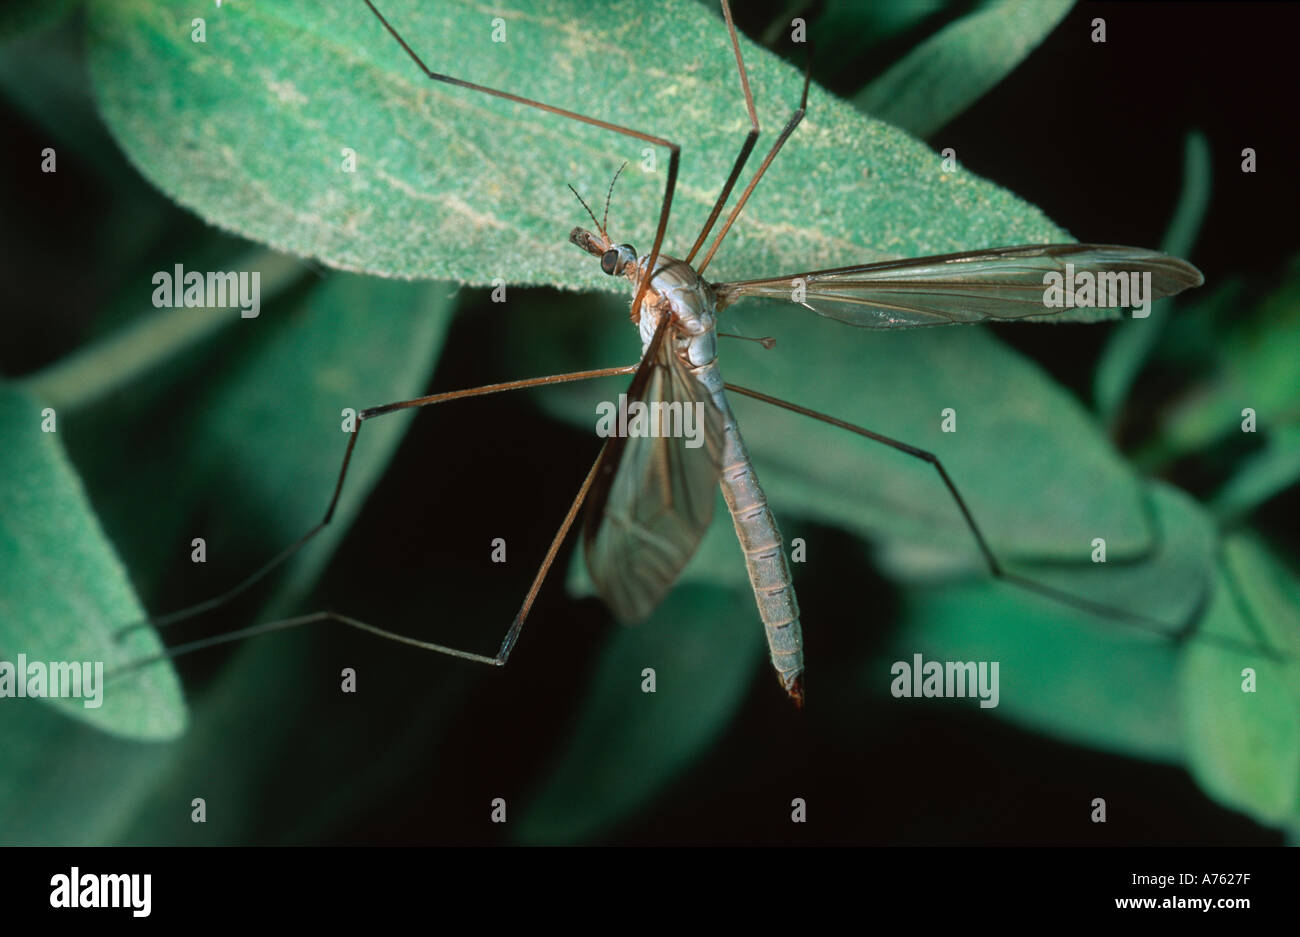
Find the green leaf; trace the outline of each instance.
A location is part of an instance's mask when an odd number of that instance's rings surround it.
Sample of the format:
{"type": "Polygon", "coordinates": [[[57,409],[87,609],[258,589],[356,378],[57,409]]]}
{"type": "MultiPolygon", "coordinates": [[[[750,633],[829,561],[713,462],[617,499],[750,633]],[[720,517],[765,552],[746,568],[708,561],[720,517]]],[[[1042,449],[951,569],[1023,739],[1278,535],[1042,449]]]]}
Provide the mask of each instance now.
{"type": "Polygon", "coordinates": [[[1191,766],[1200,784],[1223,802],[1268,824],[1295,823],[1300,814],[1300,584],[1255,541],[1239,536],[1225,541],[1215,599],[1207,616],[1207,631],[1249,646],[1266,645],[1286,656],[1281,662],[1256,654],[1205,644],[1189,648],[1181,672],[1182,698],[1186,709],[1191,766]]]}
{"type": "MultiPolygon", "coordinates": [[[[937,16],[951,4],[946,0],[909,0],[903,3],[866,4],[852,0],[826,0],[816,18],[807,24],[814,53],[813,64],[820,75],[846,67],[861,59],[864,53],[921,26],[928,18],[937,16]]],[[[780,42],[790,35],[792,14],[780,17],[766,30],[763,39],[769,45],[780,42]]]]}
{"type": "MultiPolygon", "coordinates": [[[[358,410],[420,395],[437,360],[455,305],[447,284],[412,284],[337,274],[312,290],[300,303],[297,319],[277,324],[276,331],[237,367],[207,403],[196,428],[201,441],[194,451],[194,474],[208,495],[240,491],[216,526],[233,537],[250,528],[259,529],[267,559],[321,520],[335,484],[348,437],[342,430],[344,408],[358,410]]],[[[279,610],[313,584],[390,460],[416,411],[405,411],[366,422],[354,450],[342,497],[333,521],[299,554],[272,607],[279,610]]]]}
{"type": "MultiPolygon", "coordinates": [[[[981,330],[933,330],[867,335],[818,320],[795,329],[786,309],[735,310],[733,322],[749,334],[777,336],[777,347],[770,353],[750,343],[728,348],[727,376],[732,381],[858,424],[934,454],[941,460],[995,550],[1003,558],[1079,560],[1087,556],[1093,536],[1105,536],[1117,557],[1132,556],[1148,548],[1151,536],[1141,512],[1135,478],[1075,400],[1026,359],[981,330]],[[956,432],[944,432],[945,411],[953,410],[956,432]]],[[[932,466],[875,442],[759,402],[740,399],[733,404],[774,503],[864,535],[905,540],[938,548],[984,568],[959,510],[932,466]]]]}
{"type": "Polygon", "coordinates": [[[1001,0],[969,14],[947,26],[921,44],[852,99],[865,112],[921,137],[929,137],[981,98],[1021,63],[1062,20],[1074,0],[1001,0]]]}
{"type": "MultiPolygon", "coordinates": [[[[1178,646],[1128,623],[1087,613],[1005,583],[987,580],[946,586],[930,582],[908,589],[905,609],[908,626],[894,642],[893,651],[903,661],[920,651],[926,659],[1000,662],[1000,701],[994,714],[1054,736],[1108,750],[1168,762],[1182,760],[1184,747],[1178,691],[1178,646]]],[[[1016,568],[1012,571],[1070,594],[1168,621],[1171,633],[1183,625],[1193,625],[1211,590],[1216,537],[1208,516],[1188,497],[1175,489],[1159,486],[1151,489],[1151,501],[1161,535],[1158,550],[1142,561],[1120,565],[1083,564],[1062,568],[1016,568]]],[[[872,680],[880,689],[888,686],[888,669],[876,663],[872,680]]]]}
{"type": "Polygon", "coordinates": [[[514,836],[523,843],[569,843],[590,840],[644,803],[703,752],[735,713],[765,648],[751,593],[690,584],[677,587],[647,623],[620,628],[607,644],[567,746],[543,787],[525,808],[514,836]],[[643,669],[656,670],[656,693],[642,692],[643,669]]]}
{"type": "MultiPolygon", "coordinates": [[[[723,341],[721,368],[729,380],[867,427],[938,454],[999,556],[1044,560],[1087,561],[1093,537],[1105,537],[1112,560],[1139,555],[1151,545],[1136,480],[1076,401],[1051,382],[1034,364],[977,329],[935,329],[880,333],[854,329],[789,308],[739,305],[723,313],[722,329],[778,339],[770,352],[753,343],[723,341]],[[942,432],[944,408],[955,409],[957,432],[942,432]]],[[[927,546],[984,568],[960,513],[932,466],[884,446],[806,417],[732,395],[740,426],[778,518],[795,513],[870,536],[927,546]]],[[[542,373],[627,363],[636,357],[635,332],[616,301],[538,300],[534,315],[519,318],[506,333],[507,352],[542,373]]],[[[612,383],[557,386],[538,393],[539,405],[578,426],[594,427],[596,401],[615,398],[621,386],[612,383]]]]}
{"type": "MultiPolygon", "coordinates": [[[[299,1],[223,8],[209,17],[207,43],[191,42],[189,17],[157,0],[94,2],[89,24],[90,69],[104,118],[132,161],[160,188],[211,222],[259,241],[343,268],[389,275],[618,290],[564,235],[585,216],[566,188],[570,181],[597,203],[619,164],[630,162],[614,194],[610,225],[617,236],[647,246],[659,213],[668,153],[616,134],[425,79],[361,3],[323,5],[299,1]],[[357,152],[357,172],[343,172],[344,148],[357,152]]],[[[383,9],[435,69],[677,139],[685,149],[667,247],[690,244],[744,135],[746,119],[719,18],[686,1],[617,5],[596,15],[580,0],[544,0],[507,19],[507,42],[492,42],[492,25],[477,6],[449,0],[435,5],[391,2],[383,9]],[[656,68],[666,56],[691,68],[656,68]],[[575,76],[602,75],[598,88],[575,76]]],[[[901,256],[1067,238],[1041,212],[968,173],[944,174],[940,159],[919,142],[814,88],[808,117],[757,191],[710,273],[732,279],[901,256]]],[[[745,41],[745,53],[765,127],[780,127],[799,98],[801,75],[771,54],[745,41]]],[[[1111,310],[1074,310],[1079,322],[1112,317],[1111,310]]]]}
{"type": "Polygon", "coordinates": [[[7,41],[20,34],[47,28],[56,24],[69,14],[76,5],[79,0],[9,0],[0,10],[0,41],[7,41]]]}
{"type": "MultiPolygon", "coordinates": [[[[159,753],[167,751],[165,746],[130,741],[102,731],[84,721],[65,718],[55,707],[0,705],[0,736],[5,739],[4,757],[0,764],[0,842],[5,845],[66,846],[111,844],[123,821],[154,796],[159,753]]],[[[196,713],[190,713],[189,722],[194,725],[196,713]]]]}
{"type": "MultiPolygon", "coordinates": [[[[87,169],[129,189],[128,176],[138,181],[138,176],[122,169],[121,161],[101,158],[113,143],[101,122],[97,120],[91,95],[85,80],[84,64],[74,30],[68,29],[48,34],[33,31],[19,37],[9,37],[0,50],[0,95],[29,122],[39,129],[40,133],[56,151],[61,167],[68,156],[74,154],[82,159],[87,169]]],[[[39,8],[46,13],[67,12],[69,5],[48,0],[37,0],[18,7],[39,8]]],[[[28,155],[33,168],[38,167],[41,155],[38,151],[28,155]]],[[[8,12],[16,7],[12,2],[2,8],[8,12]]],[[[5,27],[0,24],[0,38],[5,27]]]]}
{"type": "MultiPolygon", "coordinates": [[[[128,663],[161,652],[154,631],[141,627],[119,638],[117,630],[147,618],[59,442],[58,414],[10,387],[0,389],[0,499],[0,655],[16,667],[22,654],[31,662],[89,662],[102,668],[101,677],[128,663]],[[53,425],[54,431],[43,432],[43,425],[53,425]]],[[[87,707],[93,696],[52,700],[61,712],[119,736],[141,739],[169,739],[182,732],[186,717],[178,680],[169,665],[98,683],[100,706],[87,707]]],[[[36,699],[4,698],[0,703],[5,708],[41,706],[36,699]]]]}
{"type": "MultiPolygon", "coordinates": [[[[146,381],[143,406],[133,410],[113,397],[79,416],[87,443],[73,451],[94,491],[103,493],[106,524],[123,536],[123,551],[145,595],[167,586],[165,612],[206,599],[239,582],[321,521],[330,499],[348,438],[342,430],[344,408],[356,410],[418,395],[426,386],[452,314],[451,288],[443,284],[411,284],[338,274],[267,304],[255,320],[234,315],[219,344],[192,348],[176,358],[182,371],[146,381]],[[121,421],[154,427],[154,447],[129,486],[121,484],[122,454],[111,442],[121,421]],[[207,541],[208,563],[190,563],[190,541],[199,535],[207,541]],[[154,509],[158,490],[168,491],[168,511],[154,509]]],[[[366,425],[358,441],[336,517],[292,562],[290,575],[276,579],[283,601],[309,588],[394,453],[411,413],[388,416],[366,425]]]]}
{"type": "Polygon", "coordinates": [[[1296,401],[1293,347],[1300,338],[1300,260],[1293,258],[1273,291],[1257,302],[1239,283],[1230,282],[1191,307],[1170,328],[1163,357],[1186,367],[1188,359],[1194,362],[1197,382],[1159,412],[1162,420],[1157,433],[1133,458],[1152,471],[1191,453],[1222,446],[1230,450],[1233,442],[1261,438],[1262,446],[1240,460],[1233,475],[1211,499],[1215,513],[1227,523],[1244,516],[1289,487],[1300,475],[1300,407],[1296,401]],[[1245,435],[1246,410],[1253,411],[1255,437],[1245,435]]]}
{"type": "MultiPolygon", "coordinates": [[[[528,812],[522,840],[532,842],[584,841],[638,808],[672,782],[722,732],[741,703],[755,670],[769,670],[767,648],[732,520],[719,495],[712,524],[664,605],[646,623],[618,627],[601,658],[581,710],[587,714],[617,713],[621,723],[583,716],[579,721],[580,737],[550,773],[534,809],[528,812]],[[671,705],[648,705],[627,689],[643,666],[653,666],[671,691],[671,705]],[[625,765],[612,768],[636,774],[636,782],[630,786],[608,776],[604,767],[588,773],[612,744],[625,765]],[[692,731],[684,736],[675,727],[689,722],[692,731]],[[699,606],[690,604],[689,594],[702,596],[699,606]],[[564,830],[569,823],[576,824],[574,832],[564,830]],[[574,791],[574,778],[584,778],[574,791]]],[[[596,594],[580,548],[573,553],[566,584],[571,594],[585,596],[596,594]]]]}
{"type": "MultiPolygon", "coordinates": [[[[123,326],[73,352],[23,382],[26,391],[53,406],[74,410],[114,393],[236,322],[229,308],[214,307],[189,309],[179,315],[176,309],[147,307],[138,284],[150,281],[142,278],[131,281],[136,290],[122,305],[127,307],[123,326]]],[[[221,257],[216,265],[224,269],[246,272],[259,278],[261,303],[266,304],[305,272],[294,259],[258,248],[237,258],[221,257]]],[[[178,260],[186,270],[207,269],[191,257],[178,260]]]]}
{"type": "MultiPolygon", "coordinates": [[[[430,656],[401,651],[382,658],[383,666],[360,667],[362,707],[338,689],[338,652],[330,653],[329,637],[318,631],[265,638],[245,644],[193,707],[193,728],[162,757],[153,759],[146,789],[152,794],[133,811],[123,813],[104,838],[109,843],[163,845],[299,844],[327,838],[406,784],[463,711],[465,687],[478,673],[462,664],[435,665],[437,678],[430,679],[430,656]],[[197,793],[207,799],[209,823],[191,823],[188,804],[197,793]]],[[[470,615],[471,609],[452,599],[453,610],[470,615]]],[[[348,653],[348,665],[359,666],[357,655],[348,653]]]]}
{"type": "Polygon", "coordinates": [[[1269,435],[1263,450],[1243,460],[1239,471],[1216,492],[1212,502],[1213,509],[1219,517],[1229,521],[1245,516],[1270,499],[1293,485],[1300,476],[1300,425],[1281,426],[1269,435]]]}
{"type": "MultiPolygon", "coordinates": [[[[1140,370],[1155,348],[1170,314],[1170,302],[1157,300],[1146,319],[1121,321],[1115,326],[1098,364],[1094,378],[1094,396],[1099,414],[1106,423],[1113,423],[1140,370]]],[[[1203,133],[1193,132],[1185,139],[1183,187],[1177,208],[1161,242],[1161,250],[1173,256],[1190,257],[1208,207],[1211,185],[1211,167],[1209,143],[1203,133]]]]}
{"type": "Polygon", "coordinates": [[[1300,256],[1291,260],[1276,289],[1253,309],[1243,313],[1240,300],[1235,306],[1217,308],[1218,318],[1212,325],[1216,342],[1216,364],[1212,373],[1170,410],[1161,428],[1160,449],[1166,458],[1201,449],[1240,431],[1245,407],[1256,411],[1258,433],[1266,434],[1285,427],[1300,426],[1300,406],[1297,402],[1294,351],[1300,341],[1300,256]]]}
{"type": "MultiPolygon", "coordinates": [[[[144,539],[135,549],[137,579],[189,579],[186,601],[204,599],[234,580],[197,579],[187,551],[195,530],[208,536],[211,563],[242,577],[320,520],[333,487],[346,438],[340,430],[340,407],[378,404],[421,392],[441,347],[453,304],[443,284],[412,284],[338,275],[263,307],[260,318],[233,322],[241,353],[220,355],[226,365],[191,403],[189,433],[177,434],[170,455],[142,459],[123,484],[124,450],[107,442],[92,443],[85,463],[101,487],[118,490],[117,525],[144,539]],[[167,511],[157,511],[159,492],[167,492],[167,511]]],[[[454,671],[417,694],[410,688],[428,672],[428,659],[412,653],[394,663],[392,686],[367,685],[372,704],[389,713],[386,730],[366,721],[377,709],[349,709],[329,715],[330,734],[318,733],[322,709],[339,696],[335,685],[315,709],[303,702],[325,667],[311,656],[322,637],[306,634],[250,641],[193,703],[189,731],[170,748],[125,747],[101,741],[101,735],[26,715],[0,727],[9,744],[0,767],[0,803],[23,808],[0,818],[6,842],[48,844],[272,842],[292,828],[309,838],[340,815],[335,788],[315,783],[328,772],[354,793],[391,787],[395,760],[411,760],[455,706],[451,700],[464,681],[454,671]],[[283,790],[262,773],[294,739],[314,733],[330,741],[308,758],[297,742],[295,809],[280,812],[294,821],[267,824],[260,812],[266,790],[283,790]],[[340,760],[332,744],[359,749],[382,737],[387,745],[385,758],[340,760]],[[196,793],[209,799],[213,824],[192,824],[187,806],[196,793]]],[[[334,521],[295,563],[257,620],[269,619],[312,584],[396,450],[409,414],[369,423],[358,442],[343,499],[334,521]]],[[[121,426],[104,404],[72,424],[114,439],[121,426]]],[[[117,622],[139,620],[145,615],[137,605],[114,616],[117,622]]],[[[232,619],[227,610],[215,631],[255,623],[232,619]]],[[[152,667],[139,678],[157,679],[171,670],[152,667]]],[[[167,435],[153,413],[137,418],[167,435]]],[[[170,388],[154,389],[161,400],[184,395],[170,388]]],[[[151,630],[149,654],[159,651],[151,630]]]]}
{"type": "Polygon", "coordinates": [[[1212,182],[1212,162],[1209,142],[1204,133],[1192,130],[1186,137],[1184,148],[1183,183],[1178,203],[1161,241],[1160,249],[1169,254],[1182,257],[1191,257],[1201,231],[1211,194],[1212,182]]]}

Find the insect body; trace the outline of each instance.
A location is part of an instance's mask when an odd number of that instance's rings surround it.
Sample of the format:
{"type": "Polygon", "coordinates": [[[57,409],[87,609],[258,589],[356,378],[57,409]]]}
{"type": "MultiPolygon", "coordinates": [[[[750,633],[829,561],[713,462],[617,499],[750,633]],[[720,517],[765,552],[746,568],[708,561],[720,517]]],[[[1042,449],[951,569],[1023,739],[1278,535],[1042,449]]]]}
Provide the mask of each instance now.
{"type": "MultiPolygon", "coordinates": [[[[661,254],[640,310],[635,311],[643,344],[642,356],[672,376],[669,383],[686,404],[702,399],[710,418],[706,422],[706,445],[693,452],[669,439],[646,440],[663,448],[651,465],[673,465],[675,459],[716,460],[721,489],[736,530],[769,645],[772,663],[786,692],[802,706],[803,653],[798,607],[780,534],[727,398],[717,359],[716,294],[712,286],[684,261],[661,254]]],[[[606,569],[598,531],[588,542],[592,577],[605,586],[616,613],[625,618],[646,618],[672,583],[707,528],[711,509],[684,527],[673,510],[679,507],[670,498],[663,510],[649,514],[646,522],[617,521],[622,536],[631,537],[657,556],[642,573],[606,569]],[[620,575],[626,584],[610,589],[620,575]]],[[[599,237],[576,227],[569,240],[600,258],[607,274],[626,276],[634,285],[644,277],[649,256],[637,258],[629,245],[612,246],[603,230],[599,237]]],[[[686,497],[708,510],[713,503],[710,491],[684,490],[686,497]]],[[[705,472],[683,471],[685,486],[705,472]]],[[[645,567],[645,558],[637,558],[636,567],[645,567]]]]}

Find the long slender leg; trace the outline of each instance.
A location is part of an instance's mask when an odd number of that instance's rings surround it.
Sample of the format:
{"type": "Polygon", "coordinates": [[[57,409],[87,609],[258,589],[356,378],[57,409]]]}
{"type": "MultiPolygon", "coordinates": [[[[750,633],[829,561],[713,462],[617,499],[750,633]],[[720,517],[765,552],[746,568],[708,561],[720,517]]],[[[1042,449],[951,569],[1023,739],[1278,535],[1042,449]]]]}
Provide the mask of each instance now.
{"type": "MultiPolygon", "coordinates": [[[[1075,595],[1006,570],[993,553],[967,505],[942,463],[934,454],[848,422],[763,393],[727,383],[726,390],[813,418],[883,444],[934,466],[940,478],[959,509],[992,576],[996,578],[1062,603],[1096,615],[1125,621],[1139,628],[1157,633],[1165,637],[1186,637],[1187,627],[1173,634],[1169,624],[1154,618],[1075,595]]],[[[1285,658],[1279,651],[1213,635],[1202,635],[1201,639],[1239,651],[1244,650],[1278,659],[1285,658]]]]}
{"type": "Polygon", "coordinates": [[[655,236],[644,274],[631,306],[632,319],[638,318],[641,302],[649,285],[665,234],[677,177],[680,157],[680,146],[669,140],[507,92],[459,79],[433,71],[427,65],[380,12],[371,0],[364,0],[377,19],[427,77],[433,80],[479,92],[634,138],[649,143],[667,148],[669,152],[669,163],[664,197],[655,236]]]}
{"type": "MultiPolygon", "coordinates": [[[[398,642],[468,660],[502,666],[506,663],[541,587],[567,534],[590,491],[609,449],[607,441],[594,462],[552,542],[516,616],[495,658],[408,637],[329,611],[270,622],[178,646],[159,655],[135,662],[114,672],[116,676],[164,659],[278,630],[329,620],[398,642]]],[[[244,590],[301,547],[331,519],[338,500],[356,439],[364,420],[385,414],[471,396],[480,396],[502,391],[635,372],[632,389],[647,379],[668,326],[668,319],[660,322],[649,349],[639,364],[599,370],[548,376],[423,397],[367,409],[359,413],[357,429],[350,438],[333,496],[324,520],[268,565],[222,596],[186,610],[188,616],[226,601],[244,590]]]]}
{"type": "Polygon", "coordinates": [[[117,632],[119,636],[142,627],[152,626],[158,628],[199,615],[229,602],[244,592],[298,552],[331,522],[340,497],[355,446],[365,421],[386,414],[413,408],[419,408],[458,399],[488,395],[513,390],[571,382],[630,373],[639,365],[624,366],[532,378],[436,394],[365,409],[359,413],[356,430],[350,435],[333,493],[322,520],[256,571],[226,591],[214,597],[186,608],[125,627],[117,632]]]}
{"type": "Polygon", "coordinates": [[[702,274],[743,209],[755,188],[782,147],[806,114],[808,93],[810,84],[811,71],[807,70],[805,76],[800,105],[794,112],[747,186],[703,259],[696,268],[697,273],[702,274]]]}
{"type": "Polygon", "coordinates": [[[737,34],[728,0],[721,0],[722,9],[728,28],[751,125],[730,173],[711,211],[694,244],[685,258],[685,262],[689,265],[703,244],[720,214],[751,153],[760,133],[760,126],[746,69],[743,62],[737,34]]]}
{"type": "Polygon", "coordinates": [[[392,641],[421,649],[475,662],[498,666],[505,666],[518,639],[525,621],[560,548],[589,492],[606,451],[607,443],[601,449],[557,531],[519,610],[496,655],[488,656],[417,639],[381,628],[336,612],[324,611],[264,623],[175,646],[160,654],[132,662],[109,673],[109,678],[117,678],[155,663],[216,646],[246,639],[269,633],[321,622],[330,621],[392,641]]]}

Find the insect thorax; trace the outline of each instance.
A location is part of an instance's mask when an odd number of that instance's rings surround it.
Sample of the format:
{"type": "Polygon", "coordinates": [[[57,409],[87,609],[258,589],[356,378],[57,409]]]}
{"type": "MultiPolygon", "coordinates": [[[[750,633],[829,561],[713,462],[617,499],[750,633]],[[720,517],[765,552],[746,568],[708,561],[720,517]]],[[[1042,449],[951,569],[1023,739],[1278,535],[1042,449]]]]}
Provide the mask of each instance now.
{"type": "MultiPolygon", "coordinates": [[[[661,254],[646,298],[643,302],[639,325],[644,354],[664,314],[671,314],[673,318],[668,339],[674,342],[676,352],[695,367],[711,363],[716,357],[716,297],[710,285],[683,261],[661,254]]],[[[648,255],[639,258],[638,269],[643,271],[648,260],[648,255]]]]}

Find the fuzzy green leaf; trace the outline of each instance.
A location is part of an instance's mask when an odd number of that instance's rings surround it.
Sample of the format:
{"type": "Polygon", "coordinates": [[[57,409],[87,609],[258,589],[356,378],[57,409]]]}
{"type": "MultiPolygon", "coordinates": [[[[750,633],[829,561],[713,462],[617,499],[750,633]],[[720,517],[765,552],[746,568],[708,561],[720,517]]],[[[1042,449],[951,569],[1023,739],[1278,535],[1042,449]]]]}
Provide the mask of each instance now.
{"type": "MultiPolygon", "coordinates": [[[[609,225],[617,238],[648,246],[662,199],[669,156],[664,148],[426,79],[360,2],[325,5],[298,1],[223,8],[208,16],[206,42],[192,42],[189,15],[157,0],[115,0],[93,3],[89,39],[92,76],[104,118],[135,165],[164,191],[211,222],[264,243],[343,268],[392,276],[618,289],[565,238],[586,217],[565,186],[571,182],[596,205],[619,164],[630,162],[614,194],[609,225]],[[356,172],[345,171],[346,149],[356,153],[356,172]]],[[[434,69],[676,140],[684,146],[681,173],[666,248],[683,252],[713,200],[748,126],[721,20],[693,3],[616,4],[597,15],[581,0],[546,0],[505,18],[505,42],[494,42],[491,17],[464,1],[419,5],[391,0],[382,9],[434,69]]],[[[807,118],[760,186],[710,273],[728,279],[1005,244],[1057,241],[1069,238],[1039,211],[973,174],[943,172],[941,160],[919,141],[814,88],[807,118]]],[[[802,76],[770,53],[743,42],[761,118],[769,132],[782,125],[798,99],[802,76]]],[[[1114,316],[1111,310],[1075,310],[1061,317],[1085,322],[1114,316]]]]}
{"type": "Polygon", "coordinates": [[[88,662],[101,667],[97,694],[82,686],[86,698],[52,699],[60,711],[111,733],[137,739],[170,739],[181,732],[187,718],[175,672],[166,664],[103,682],[117,667],[160,653],[156,632],[144,626],[118,638],[118,630],[147,618],[60,442],[58,414],[12,388],[0,388],[0,556],[0,659],[15,667],[7,675],[9,685],[0,705],[6,708],[41,706],[45,701],[16,697],[19,654],[31,662],[88,662]],[[87,707],[97,696],[100,705],[87,707]]]}
{"type": "Polygon", "coordinates": [[[1258,653],[1202,644],[1188,650],[1181,675],[1183,701],[1186,708],[1191,765],[1199,782],[1220,800],[1267,823],[1295,823],[1300,816],[1300,584],[1257,543],[1241,536],[1226,541],[1214,601],[1207,615],[1207,631],[1250,647],[1267,646],[1284,657],[1276,661],[1258,653]]]}

